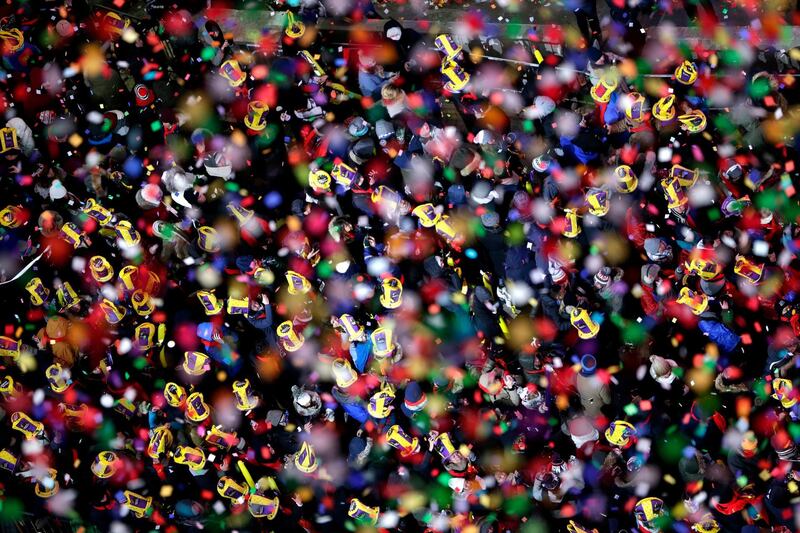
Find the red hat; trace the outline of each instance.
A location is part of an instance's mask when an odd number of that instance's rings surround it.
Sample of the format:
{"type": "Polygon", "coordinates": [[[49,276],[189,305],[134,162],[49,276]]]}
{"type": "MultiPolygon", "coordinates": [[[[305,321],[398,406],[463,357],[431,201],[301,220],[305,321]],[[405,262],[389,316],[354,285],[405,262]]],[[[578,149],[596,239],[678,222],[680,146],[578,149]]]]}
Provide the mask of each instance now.
{"type": "Polygon", "coordinates": [[[134,88],[135,97],[137,106],[141,107],[145,107],[151,104],[154,99],[154,95],[153,91],[148,88],[143,84],[137,84],[134,88]]]}

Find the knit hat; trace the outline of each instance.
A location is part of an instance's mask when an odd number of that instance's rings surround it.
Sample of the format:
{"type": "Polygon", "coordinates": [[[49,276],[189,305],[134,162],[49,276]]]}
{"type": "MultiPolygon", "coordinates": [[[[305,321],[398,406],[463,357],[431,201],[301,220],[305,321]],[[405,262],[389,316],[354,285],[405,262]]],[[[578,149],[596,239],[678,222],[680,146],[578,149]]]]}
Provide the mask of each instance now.
{"type": "Polygon", "coordinates": [[[610,284],[611,280],[612,271],[610,267],[603,267],[594,275],[594,282],[595,286],[603,288],[607,287],[610,284]]]}
{"type": "Polygon", "coordinates": [[[563,268],[557,262],[550,261],[548,267],[549,273],[554,283],[559,285],[563,285],[568,283],[568,278],[563,268]]]}
{"type": "Polygon", "coordinates": [[[369,130],[369,123],[361,117],[357,116],[352,118],[348,125],[348,132],[350,136],[357,137],[361,137],[365,135],[369,130]]]}
{"type": "Polygon", "coordinates": [[[724,276],[719,279],[715,280],[700,280],[700,287],[703,292],[704,293],[710,296],[713,296],[720,292],[724,287],[726,283],[724,276]]]}
{"type": "Polygon", "coordinates": [[[402,411],[409,417],[413,417],[415,414],[423,409],[427,403],[427,397],[417,382],[413,381],[408,383],[405,389],[403,404],[401,406],[402,411]]]}
{"type": "Polygon", "coordinates": [[[524,111],[524,115],[526,119],[533,120],[544,118],[555,110],[555,102],[549,97],[540,95],[535,97],[533,101],[533,105],[527,107],[524,111]]]}
{"type": "Polygon", "coordinates": [[[656,280],[660,271],[660,266],[653,264],[646,264],[641,267],[641,279],[643,284],[649,286],[653,284],[656,280]]]}
{"type": "Polygon", "coordinates": [[[395,132],[393,124],[390,122],[382,119],[377,121],[376,126],[376,134],[380,142],[381,141],[385,141],[393,136],[395,132]]]}
{"type": "Polygon", "coordinates": [[[231,163],[223,153],[219,152],[210,152],[204,156],[203,163],[205,169],[209,176],[215,177],[219,177],[226,179],[230,177],[232,171],[232,167],[231,163]]]}
{"type": "Polygon", "coordinates": [[[492,183],[487,180],[479,180],[473,187],[470,193],[470,200],[480,205],[488,204],[494,200],[497,196],[497,194],[492,187],[492,183]]]}
{"type": "Polygon", "coordinates": [[[500,221],[499,215],[495,212],[487,212],[480,216],[482,224],[486,228],[494,228],[498,226],[500,221]]]}
{"type": "Polygon", "coordinates": [[[143,209],[152,209],[158,206],[162,200],[163,194],[159,186],[155,184],[148,183],[136,193],[136,203],[143,209]]]}
{"type": "Polygon", "coordinates": [[[370,138],[362,138],[356,142],[350,150],[349,155],[353,162],[357,164],[362,164],[372,157],[375,153],[375,148],[374,141],[370,138]]]}
{"type": "Polygon", "coordinates": [[[732,181],[738,181],[742,179],[744,173],[741,165],[737,164],[733,164],[723,172],[726,178],[732,181]]]}
{"type": "Polygon", "coordinates": [[[447,193],[447,199],[449,204],[456,206],[463,204],[466,198],[466,194],[463,185],[459,184],[453,184],[448,188],[447,193]]]}
{"type": "Polygon", "coordinates": [[[672,250],[668,243],[664,239],[658,238],[646,238],[644,245],[645,251],[648,257],[652,261],[661,261],[666,260],[672,257],[672,250]]]}
{"type": "Polygon", "coordinates": [[[548,169],[552,161],[551,157],[545,154],[543,154],[533,159],[532,163],[533,169],[539,172],[546,172],[548,169]]]}
{"type": "Polygon", "coordinates": [[[597,367],[597,363],[596,359],[593,355],[589,354],[584,354],[581,358],[580,362],[581,366],[580,374],[584,376],[590,376],[596,373],[597,367]]]}

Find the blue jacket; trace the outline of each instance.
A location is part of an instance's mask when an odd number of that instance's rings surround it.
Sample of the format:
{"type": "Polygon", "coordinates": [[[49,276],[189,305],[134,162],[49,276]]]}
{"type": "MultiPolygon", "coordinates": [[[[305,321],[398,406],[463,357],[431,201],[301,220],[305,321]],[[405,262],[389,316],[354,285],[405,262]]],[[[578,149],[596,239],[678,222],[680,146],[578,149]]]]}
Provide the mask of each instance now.
{"type": "Polygon", "coordinates": [[[381,90],[386,81],[381,76],[362,70],[360,70],[358,75],[359,89],[364,96],[368,96],[378,101],[381,97],[381,90]]]}

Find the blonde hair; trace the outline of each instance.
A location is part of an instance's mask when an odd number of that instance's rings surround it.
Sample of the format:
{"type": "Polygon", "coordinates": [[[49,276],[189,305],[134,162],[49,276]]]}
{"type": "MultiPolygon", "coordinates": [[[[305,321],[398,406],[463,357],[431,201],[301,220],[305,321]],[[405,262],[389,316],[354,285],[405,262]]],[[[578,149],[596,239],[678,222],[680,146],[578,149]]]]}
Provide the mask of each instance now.
{"type": "Polygon", "coordinates": [[[387,84],[382,87],[381,91],[381,95],[384,100],[393,100],[399,97],[402,93],[398,88],[391,84],[387,84]]]}

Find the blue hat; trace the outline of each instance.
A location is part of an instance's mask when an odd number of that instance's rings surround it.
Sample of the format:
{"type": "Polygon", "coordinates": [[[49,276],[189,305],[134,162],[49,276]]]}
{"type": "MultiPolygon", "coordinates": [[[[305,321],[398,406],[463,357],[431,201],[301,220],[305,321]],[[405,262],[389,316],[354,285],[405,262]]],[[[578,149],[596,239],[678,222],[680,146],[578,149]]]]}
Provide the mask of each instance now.
{"type": "Polygon", "coordinates": [[[597,367],[597,363],[596,358],[590,354],[586,354],[581,357],[581,369],[580,373],[584,376],[589,376],[593,375],[596,371],[597,367]]]}
{"type": "Polygon", "coordinates": [[[500,221],[499,215],[495,212],[487,212],[480,216],[482,223],[484,227],[489,228],[494,228],[498,226],[500,221]]]}
{"type": "Polygon", "coordinates": [[[459,184],[454,184],[449,187],[447,191],[447,195],[448,203],[455,205],[460,205],[466,202],[466,195],[465,190],[463,186],[459,184]]]}
{"type": "Polygon", "coordinates": [[[401,408],[408,417],[412,417],[424,408],[427,402],[427,397],[417,382],[412,381],[405,387],[404,401],[401,408]]]}

